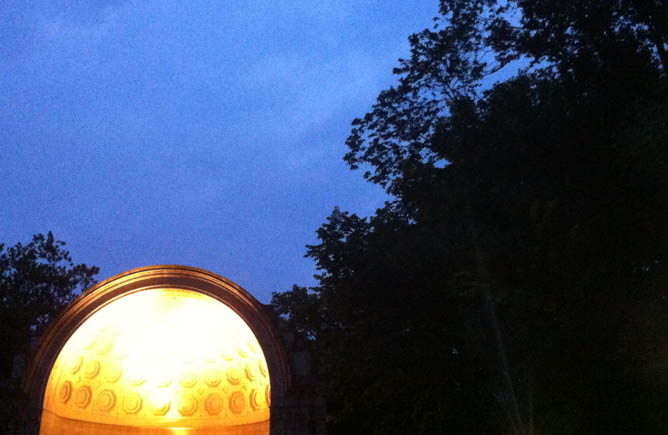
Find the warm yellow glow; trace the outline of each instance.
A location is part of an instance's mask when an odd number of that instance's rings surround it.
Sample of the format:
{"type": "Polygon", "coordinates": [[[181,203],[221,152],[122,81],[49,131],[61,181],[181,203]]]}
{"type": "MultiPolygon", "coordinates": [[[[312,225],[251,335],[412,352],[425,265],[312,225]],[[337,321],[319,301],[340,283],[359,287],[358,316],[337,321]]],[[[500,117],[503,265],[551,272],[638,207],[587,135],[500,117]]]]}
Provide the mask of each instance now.
{"type": "MultiPolygon", "coordinates": [[[[246,425],[269,421],[270,385],[266,362],[262,350],[248,325],[229,307],[210,297],[196,292],[170,289],[150,289],[127,295],[98,310],[73,334],[61,352],[53,368],[48,382],[44,403],[45,414],[84,422],[146,427],[196,428],[246,425]]],[[[51,433],[42,426],[42,434],[51,433]]]]}

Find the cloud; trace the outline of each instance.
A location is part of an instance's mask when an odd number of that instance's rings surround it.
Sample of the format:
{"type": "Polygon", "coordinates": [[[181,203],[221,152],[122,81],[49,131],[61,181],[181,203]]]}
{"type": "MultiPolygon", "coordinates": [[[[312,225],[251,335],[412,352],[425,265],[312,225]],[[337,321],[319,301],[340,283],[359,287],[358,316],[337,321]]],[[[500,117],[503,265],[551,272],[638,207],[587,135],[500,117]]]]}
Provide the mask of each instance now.
{"type": "Polygon", "coordinates": [[[372,101],[375,91],[383,82],[387,75],[387,66],[373,58],[372,54],[362,50],[353,50],[337,54],[331,53],[326,56],[312,53],[278,52],[258,59],[238,76],[239,85],[256,96],[263,104],[257,107],[257,112],[265,124],[265,128],[270,128],[278,134],[285,133],[292,137],[298,136],[315,126],[331,120],[332,116],[344,106],[359,104],[365,101],[372,101]]]}
{"type": "Polygon", "coordinates": [[[7,57],[19,56],[29,52],[30,48],[39,41],[45,38],[51,37],[64,31],[69,31],[73,28],[91,28],[108,22],[115,9],[128,2],[128,0],[6,0],[1,3],[0,10],[0,55],[7,57]]]}

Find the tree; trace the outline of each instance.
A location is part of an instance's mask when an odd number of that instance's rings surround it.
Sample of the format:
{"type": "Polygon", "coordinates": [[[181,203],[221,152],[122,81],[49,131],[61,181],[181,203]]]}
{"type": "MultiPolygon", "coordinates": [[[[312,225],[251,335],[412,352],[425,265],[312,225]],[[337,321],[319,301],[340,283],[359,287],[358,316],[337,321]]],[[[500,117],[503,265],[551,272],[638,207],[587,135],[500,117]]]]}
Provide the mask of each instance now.
{"type": "Polygon", "coordinates": [[[347,141],[350,150],[344,158],[353,168],[369,163],[374,169],[364,174],[367,179],[389,187],[392,179],[401,175],[402,165],[417,161],[430,164],[442,162],[443,156],[433,148],[432,139],[439,123],[446,118],[450,107],[462,98],[478,98],[483,79],[505,68],[517,67],[517,61],[546,77],[570,77],[582,83],[599,73],[624,71],[632,83],[641,83],[642,73],[665,76],[668,64],[665,53],[668,41],[668,4],[665,0],[578,1],[526,0],[440,0],[440,16],[435,18],[435,27],[410,36],[411,58],[398,60],[400,65],[394,71],[399,77],[398,85],[380,93],[372,111],[353,121],[353,129],[347,141]]]}
{"type": "Polygon", "coordinates": [[[411,36],[411,58],[400,61],[398,85],[381,93],[371,112],[354,121],[345,158],[353,169],[363,164],[372,167],[365,177],[386,187],[395,198],[368,220],[336,209],[318,231],[319,243],[306,251],[320,270],[319,284],[300,298],[277,295],[273,302],[304,331],[309,331],[331,416],[331,433],[346,433],[358,429],[371,433],[516,433],[665,433],[668,423],[664,415],[668,394],[663,357],[668,326],[666,302],[668,223],[668,84],[666,79],[667,5],[664,1],[546,1],[442,0],[435,28],[411,36]],[[482,79],[516,62],[524,67],[516,76],[484,90],[482,79]]]}
{"type": "Polygon", "coordinates": [[[97,267],[84,264],[74,264],[69,252],[63,248],[65,242],[56,240],[50,231],[47,236],[40,234],[34,236],[31,242],[25,245],[19,243],[5,250],[4,244],[0,244],[0,338],[3,351],[1,359],[3,378],[10,374],[14,354],[27,351],[26,347],[34,336],[74,298],[77,293],[88,288],[96,282],[94,277],[100,271],[97,267]]]}

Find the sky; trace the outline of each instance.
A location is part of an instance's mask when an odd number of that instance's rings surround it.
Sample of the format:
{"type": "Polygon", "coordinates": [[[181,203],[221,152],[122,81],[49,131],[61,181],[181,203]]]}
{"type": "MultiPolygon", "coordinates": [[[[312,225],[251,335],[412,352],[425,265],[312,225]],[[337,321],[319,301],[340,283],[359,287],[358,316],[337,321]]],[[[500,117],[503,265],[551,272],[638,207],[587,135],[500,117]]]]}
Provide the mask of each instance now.
{"type": "Polygon", "coordinates": [[[207,269],[239,284],[264,303],[270,302],[272,292],[289,290],[293,284],[314,285],[315,263],[304,257],[306,245],[318,242],[315,232],[336,206],[363,216],[371,215],[387,199],[380,188],[363,180],[361,171],[351,171],[342,159],[351,120],[367,113],[379,92],[397,81],[391,72],[399,57],[409,57],[408,35],[430,26],[439,6],[437,0],[280,0],[178,1],[156,0],[5,0],[0,3],[0,183],[5,195],[0,207],[0,241],[8,246],[29,242],[33,234],[51,232],[66,243],[74,261],[100,267],[99,281],[136,267],[160,264],[181,264],[207,269]]]}

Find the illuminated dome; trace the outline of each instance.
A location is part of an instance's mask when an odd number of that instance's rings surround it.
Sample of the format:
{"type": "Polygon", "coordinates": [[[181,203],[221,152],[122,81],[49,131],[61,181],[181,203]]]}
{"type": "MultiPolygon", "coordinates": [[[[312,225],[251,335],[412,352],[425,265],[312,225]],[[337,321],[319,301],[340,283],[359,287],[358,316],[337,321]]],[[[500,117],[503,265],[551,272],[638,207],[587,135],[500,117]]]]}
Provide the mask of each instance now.
{"type": "Polygon", "coordinates": [[[268,433],[270,396],[269,374],[263,352],[253,332],[238,314],[220,301],[199,292],[180,289],[161,288],[144,290],[124,295],[94,312],[70,337],[58,356],[49,376],[43,403],[42,434],[105,433],[148,433],[145,428],[154,428],[162,433],[208,433],[225,427],[232,433],[250,433],[246,429],[238,432],[233,428],[256,427],[255,433],[268,433]]]}

